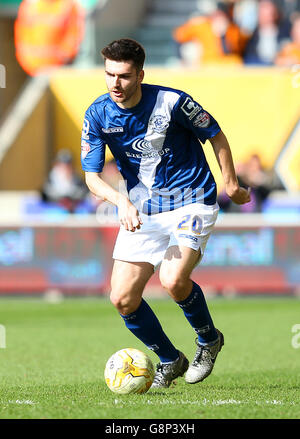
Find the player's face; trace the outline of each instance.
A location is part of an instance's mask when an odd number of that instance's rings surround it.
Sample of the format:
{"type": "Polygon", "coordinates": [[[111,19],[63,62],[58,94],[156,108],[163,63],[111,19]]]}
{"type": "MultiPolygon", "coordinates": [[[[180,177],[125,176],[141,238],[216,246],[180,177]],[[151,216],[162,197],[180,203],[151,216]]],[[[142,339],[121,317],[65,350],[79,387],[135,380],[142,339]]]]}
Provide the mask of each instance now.
{"type": "Polygon", "coordinates": [[[144,75],[144,71],[137,72],[136,68],[131,62],[115,61],[106,59],[105,64],[105,70],[106,84],[111,97],[113,101],[123,108],[129,108],[135,106],[141,98],[141,85],[144,75]]]}

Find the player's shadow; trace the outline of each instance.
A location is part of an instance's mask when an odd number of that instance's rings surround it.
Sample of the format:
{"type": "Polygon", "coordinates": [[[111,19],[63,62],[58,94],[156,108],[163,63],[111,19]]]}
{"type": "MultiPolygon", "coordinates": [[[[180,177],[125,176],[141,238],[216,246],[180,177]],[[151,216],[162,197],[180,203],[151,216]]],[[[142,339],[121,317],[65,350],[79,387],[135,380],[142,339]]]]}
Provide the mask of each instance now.
{"type": "Polygon", "coordinates": [[[155,390],[150,388],[148,392],[147,391],[147,395],[170,395],[170,390],[172,390],[172,395],[182,395],[182,391],[181,393],[180,389],[176,389],[177,383],[174,381],[173,381],[170,386],[169,388],[156,388],[155,390]]]}
{"type": "MultiPolygon", "coordinates": [[[[170,396],[170,391],[171,390],[166,388],[166,389],[157,390],[153,391],[148,391],[147,394],[148,395],[150,396],[151,395],[155,396],[166,395],[170,396]]],[[[171,392],[172,396],[177,396],[182,395],[182,392],[179,391],[171,392]]]]}
{"type": "Polygon", "coordinates": [[[169,247],[166,251],[165,256],[164,254],[164,259],[169,260],[176,259],[180,259],[182,256],[182,254],[179,247],[174,245],[174,246],[169,247]]]}

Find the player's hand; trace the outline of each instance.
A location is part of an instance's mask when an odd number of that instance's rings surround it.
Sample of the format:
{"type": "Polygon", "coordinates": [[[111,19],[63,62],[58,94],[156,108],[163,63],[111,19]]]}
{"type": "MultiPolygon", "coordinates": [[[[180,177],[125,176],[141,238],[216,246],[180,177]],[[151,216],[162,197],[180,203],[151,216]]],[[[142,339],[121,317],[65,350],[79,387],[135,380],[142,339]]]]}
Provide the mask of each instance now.
{"type": "Polygon", "coordinates": [[[244,188],[239,186],[235,191],[231,193],[229,191],[228,195],[233,202],[239,205],[245,204],[251,201],[251,197],[250,195],[251,189],[250,187],[247,189],[244,188]]]}
{"type": "Polygon", "coordinates": [[[141,229],[140,228],[142,224],[142,221],[139,215],[139,213],[135,206],[129,201],[127,197],[121,196],[119,199],[117,206],[118,208],[119,223],[127,230],[133,232],[137,229],[141,229]]]}

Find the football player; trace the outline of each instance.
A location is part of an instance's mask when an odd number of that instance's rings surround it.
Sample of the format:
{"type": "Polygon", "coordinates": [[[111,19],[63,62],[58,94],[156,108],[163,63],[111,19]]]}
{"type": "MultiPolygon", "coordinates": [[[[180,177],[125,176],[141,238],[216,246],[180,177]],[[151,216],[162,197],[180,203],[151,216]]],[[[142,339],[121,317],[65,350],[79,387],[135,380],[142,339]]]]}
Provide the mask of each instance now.
{"type": "Polygon", "coordinates": [[[217,121],[189,95],[183,91],[157,85],[143,84],[145,51],[139,43],[131,39],[121,39],[112,42],[102,50],[105,67],[105,75],[108,92],[96,99],[86,111],[82,134],[82,167],[85,172],[87,185],[92,193],[117,206],[120,228],[113,254],[114,264],[112,274],[110,299],[123,319],[127,328],[150,349],[154,351],[160,359],[152,387],[169,387],[172,381],[186,372],[185,379],[187,383],[197,383],[207,377],[212,371],[216,358],[224,343],[223,334],[215,327],[202,290],[190,277],[194,268],[202,259],[207,241],[216,221],[219,209],[216,200],[216,184],[205,157],[202,147],[206,140],[210,141],[223,175],[226,191],[233,202],[243,204],[250,201],[250,192],[239,186],[235,171],[229,144],[217,121]],[[164,331],[157,317],[142,296],[145,286],[158,266],[161,284],[182,310],[187,320],[196,333],[196,354],[190,365],[184,354],[176,348],[164,331]],[[101,175],[105,160],[105,145],[110,148],[127,188],[127,192],[118,191],[102,180],[101,175]]]}

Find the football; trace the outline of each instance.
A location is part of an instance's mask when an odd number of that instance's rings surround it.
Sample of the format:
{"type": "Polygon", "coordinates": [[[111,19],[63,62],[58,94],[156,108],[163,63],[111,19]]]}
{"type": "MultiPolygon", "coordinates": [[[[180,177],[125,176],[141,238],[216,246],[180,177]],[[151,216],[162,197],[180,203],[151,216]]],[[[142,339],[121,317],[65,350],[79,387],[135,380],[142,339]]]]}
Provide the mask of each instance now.
{"type": "Polygon", "coordinates": [[[154,367],[150,358],[140,350],[132,348],[126,348],[118,351],[111,356],[107,362],[104,373],[105,381],[110,390],[116,393],[121,394],[139,393],[140,394],[147,392],[151,386],[154,378],[154,367]]]}

